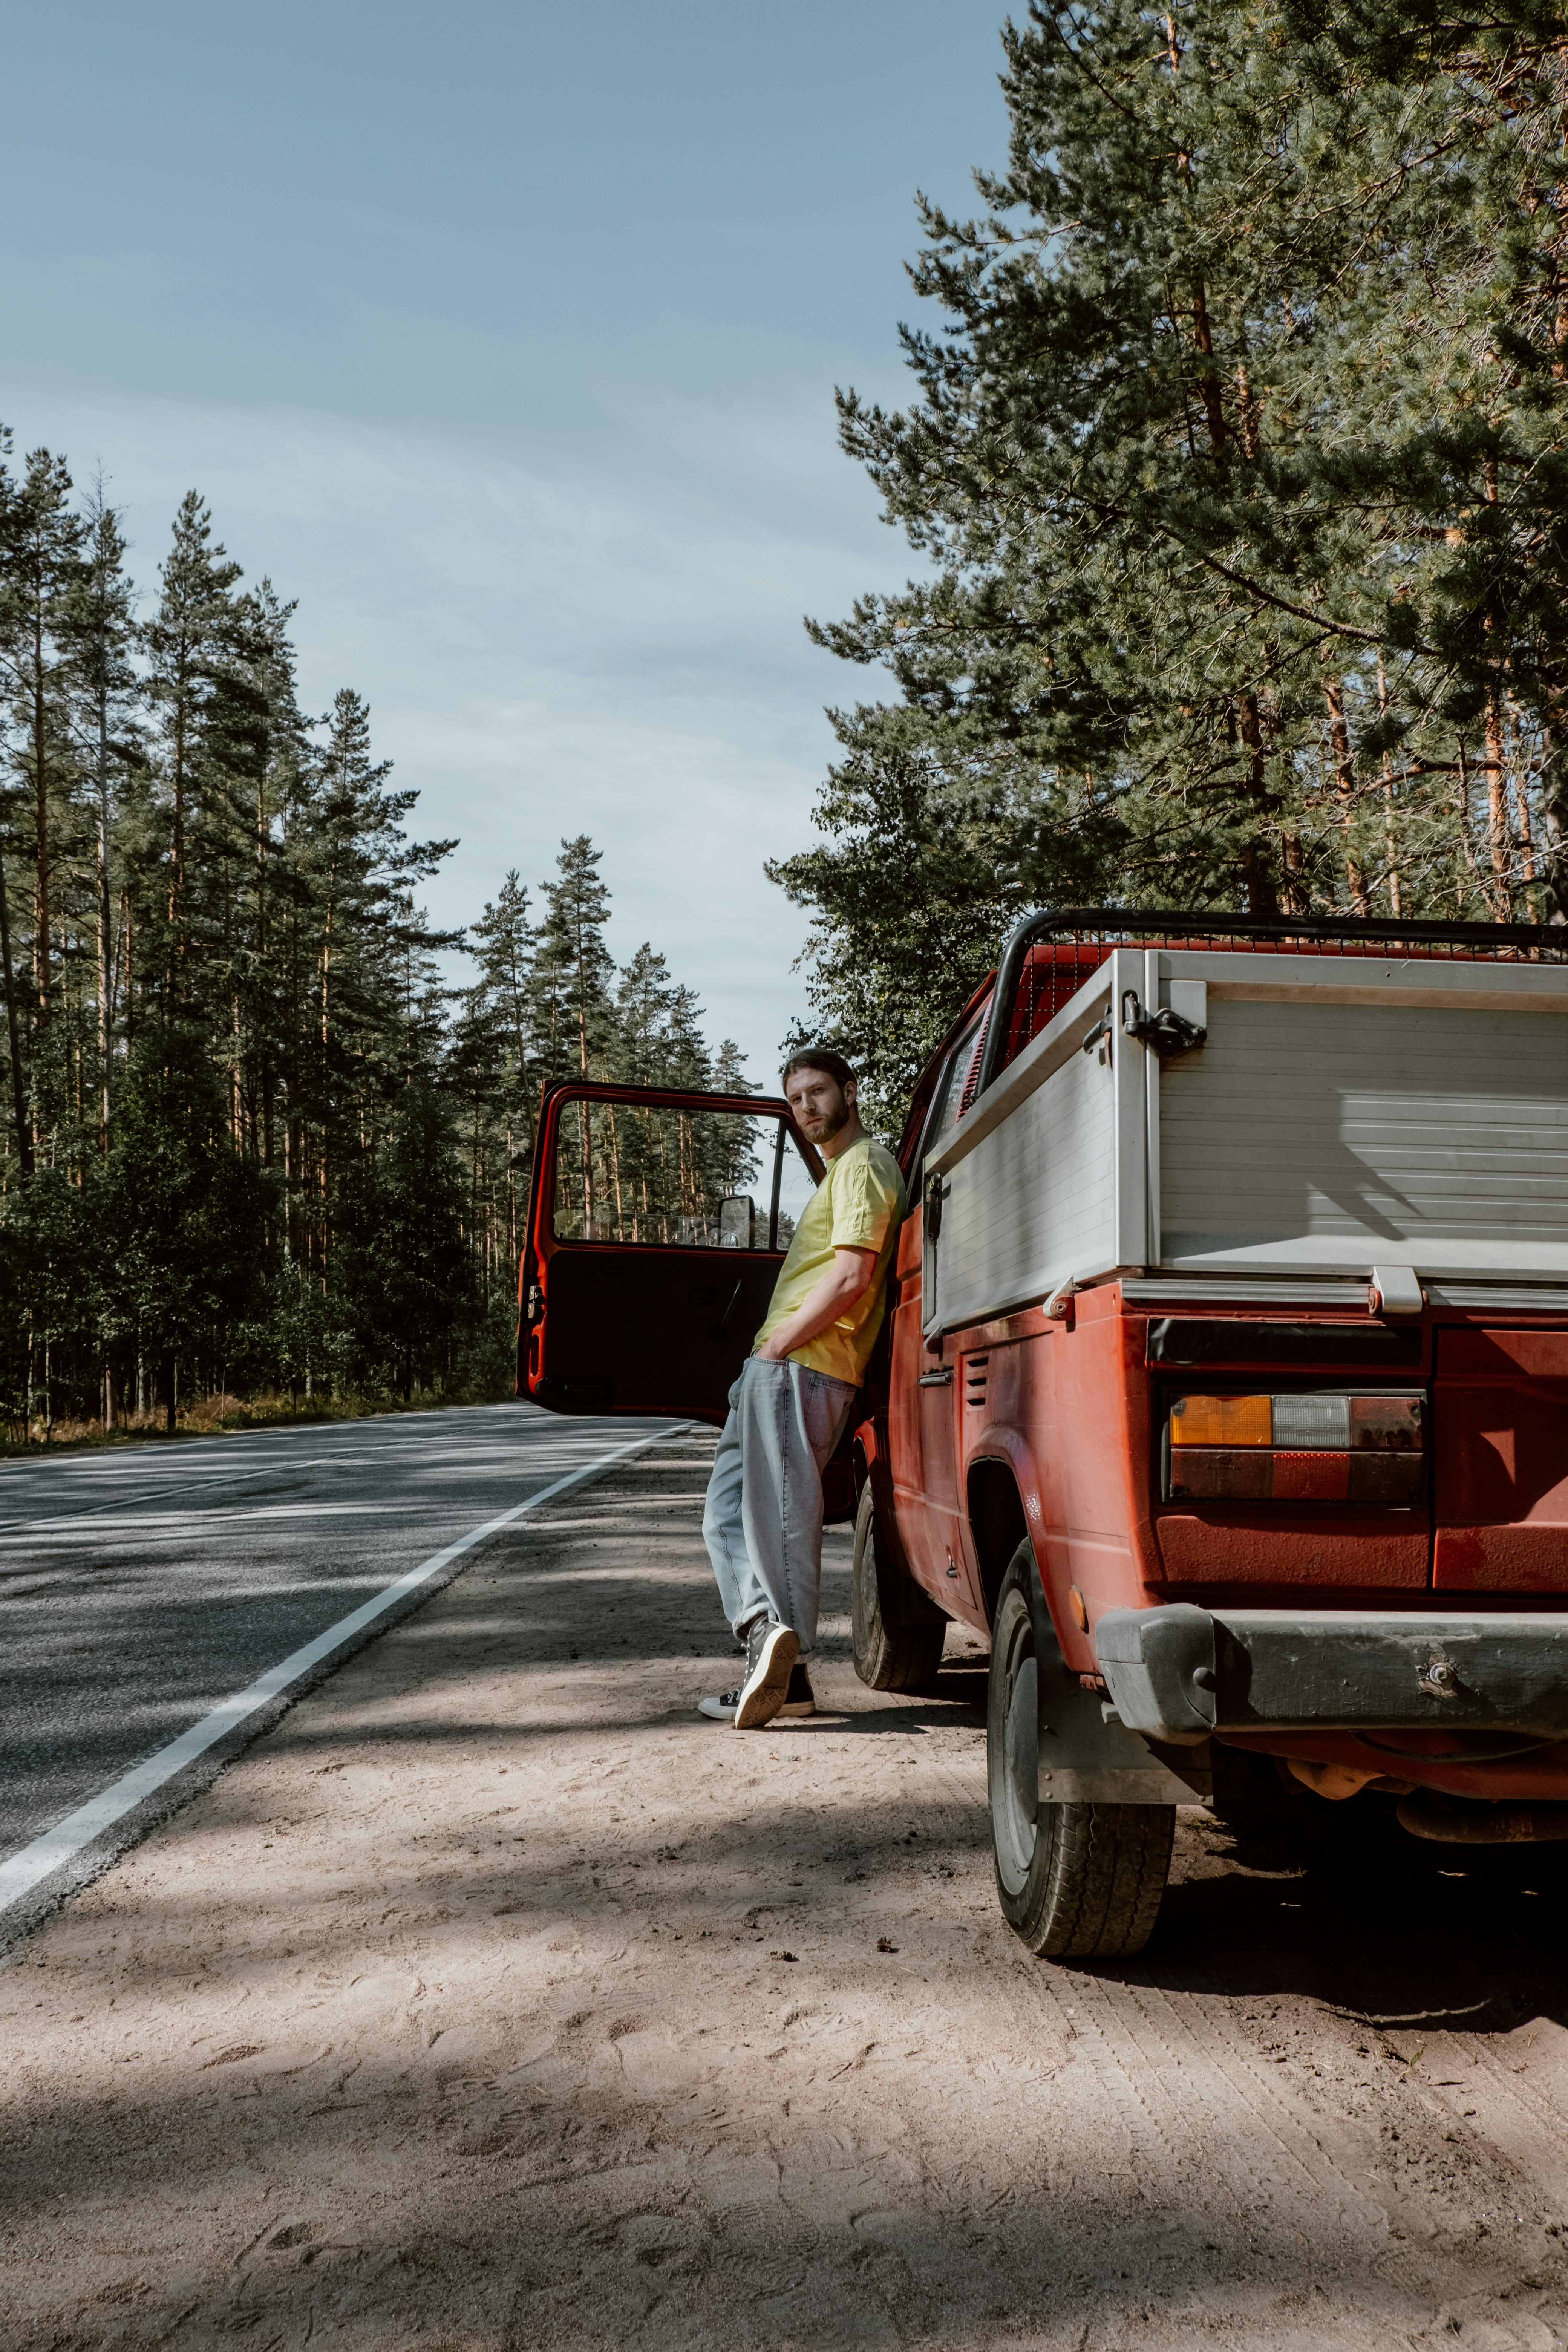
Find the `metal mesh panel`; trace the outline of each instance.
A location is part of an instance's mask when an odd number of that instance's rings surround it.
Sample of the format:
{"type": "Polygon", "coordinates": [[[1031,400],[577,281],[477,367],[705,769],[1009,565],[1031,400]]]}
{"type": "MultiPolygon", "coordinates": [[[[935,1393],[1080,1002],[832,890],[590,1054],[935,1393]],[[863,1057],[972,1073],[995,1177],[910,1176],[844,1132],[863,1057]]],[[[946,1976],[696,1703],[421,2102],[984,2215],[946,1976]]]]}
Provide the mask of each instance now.
{"type": "MultiPolygon", "coordinates": [[[[977,1034],[964,1071],[957,1115],[962,1118],[971,1107],[978,1088],[982,1066],[994,999],[987,1011],[977,1034]]],[[[1010,1047],[1007,1058],[1011,1059],[1018,1048],[1010,1047]]]]}

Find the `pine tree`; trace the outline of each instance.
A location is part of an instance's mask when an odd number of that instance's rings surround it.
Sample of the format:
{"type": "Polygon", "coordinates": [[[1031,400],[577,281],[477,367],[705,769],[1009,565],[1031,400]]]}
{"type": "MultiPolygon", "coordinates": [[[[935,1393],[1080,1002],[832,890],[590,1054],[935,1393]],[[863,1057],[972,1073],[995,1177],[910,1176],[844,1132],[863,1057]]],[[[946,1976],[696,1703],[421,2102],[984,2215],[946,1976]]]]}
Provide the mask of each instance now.
{"type": "MultiPolygon", "coordinates": [[[[279,1388],[312,1405],[324,1389],[495,1394],[510,1385],[520,1218],[542,1080],[550,1075],[708,1083],[699,1007],[649,946],[616,976],[605,939],[610,899],[591,840],[564,842],[537,939],[521,878],[510,872],[470,935],[433,928],[416,893],[456,844],[409,837],[415,794],[395,789],[362,698],[344,688],[320,720],[298,708],[290,606],[266,582],[247,590],[194,493],[182,506],[148,627],[138,627],[120,520],[98,486],[74,511],[65,467],[40,456],[19,484],[1,462],[0,929],[12,1108],[0,1147],[0,1407],[15,1430],[56,1431],[60,1415],[159,1409],[166,1428],[194,1398],[279,1388]],[[440,960],[468,943],[478,962],[473,986],[454,990],[440,960]]],[[[688,1119],[628,1122],[614,1107],[574,1129],[565,1172],[589,1213],[668,1234],[714,1226],[719,1192],[711,1142],[688,1119]]],[[[742,1083],[732,1047],[724,1083],[742,1083]]]]}
{"type": "Polygon", "coordinates": [[[160,961],[147,971],[168,1010],[183,1003],[193,976],[190,961],[189,849],[192,828],[205,816],[204,788],[212,783],[224,758],[225,695],[243,638],[243,621],[234,592],[242,572],[212,540],[211,514],[195,490],[186,494],[176,517],[171,550],[161,569],[162,593],[144,636],[149,659],[148,691],[159,719],[158,759],[153,773],[155,814],[142,856],[161,885],[146,908],[143,920],[162,933],[160,961]]]}
{"type": "MultiPolygon", "coordinates": [[[[537,1111],[539,1058],[534,1043],[532,979],[535,947],[526,889],[511,868],[495,901],[488,903],[471,932],[481,977],[468,1003],[468,1020],[485,1032],[493,1073],[489,1101],[489,1121],[482,1153],[490,1174],[485,1248],[488,1266],[498,1266],[503,1255],[509,1277],[517,1265],[520,1248],[520,1181],[524,1193],[531,1176],[537,1111]]],[[[476,1094],[476,1138],[479,1114],[476,1094]]],[[[481,1150],[476,1139],[476,1169],[481,1150]]]]}
{"type": "Polygon", "coordinates": [[[1113,0],[1093,10],[1041,0],[1004,37],[1011,132],[1006,169],[977,177],[984,212],[965,222],[926,205],[914,282],[945,323],[904,338],[917,398],[897,413],[843,395],[840,429],[931,573],[813,634],[837,654],[889,669],[900,699],[835,716],[845,751],[817,811],[824,841],[773,871],[813,917],[819,1013],[869,1053],[875,1086],[896,1097],[1024,905],[1108,896],[1144,904],[1239,904],[1253,910],[1560,915],[1567,475],[1559,454],[1568,331],[1562,163],[1568,37],[1532,6],[1473,26],[1382,0],[1298,0],[1246,11],[1204,0],[1166,12],[1113,0]]]}
{"type": "Polygon", "coordinates": [[[408,1397],[452,1367],[451,1344],[475,1316],[478,1304],[474,1265],[463,1237],[463,1188],[449,1115],[428,1070],[414,1069],[395,1099],[382,1147],[350,1164],[342,1187],[343,1236],[337,1278],[353,1320],[357,1356],[408,1397]]]}
{"type": "Polygon", "coordinates": [[[534,969],[537,999],[547,1016],[548,1052],[553,1075],[570,1070],[587,1077],[604,1059],[615,1030],[608,987],[614,966],[603,936],[611,901],[598,872],[603,856],[585,835],[562,842],[555,879],[542,886],[547,915],[538,935],[534,969]]]}
{"type": "Polygon", "coordinates": [[[106,1318],[153,1375],[169,1430],[174,1429],[182,1363],[186,1381],[220,1385],[228,1332],[259,1307],[265,1291],[267,1179],[233,1150],[219,1078],[205,1046],[189,1021],[173,1019],[145,1026],[133,1049],[120,1096],[100,1211],[106,1318]]]}
{"type": "MultiPolygon", "coordinates": [[[[65,611],[79,575],[84,529],[69,504],[71,482],[65,462],[40,449],[30,455],[7,521],[5,575],[0,580],[0,676],[11,709],[11,755],[29,804],[33,879],[31,919],[33,1022],[40,1042],[57,1009],[58,950],[54,888],[57,867],[73,845],[75,761],[68,716],[66,655],[62,644],[65,611]]],[[[39,1105],[34,1116],[47,1118],[48,1110],[39,1105]]]]}
{"type": "MultiPolygon", "coordinates": [[[[533,972],[537,1033],[546,1079],[573,1076],[607,1076],[616,1030],[609,984],[614,967],[603,936],[611,901],[598,872],[602,857],[586,835],[563,841],[554,880],[542,886],[546,913],[538,935],[533,972]]],[[[596,1230],[598,1205],[616,1181],[613,1160],[608,1168],[586,1105],[578,1105],[575,1167],[563,1163],[562,1182],[574,1185],[581,1196],[584,1232],[591,1235],[596,1230]]],[[[612,1143],[616,1130],[605,1122],[612,1143]]]]}
{"type": "Polygon", "coordinates": [[[529,914],[529,896],[515,869],[510,869],[495,901],[488,903],[472,930],[491,1017],[500,1034],[509,1086],[515,1098],[520,1129],[531,1146],[534,1117],[531,982],[534,959],[534,940],[529,914]]]}
{"type": "Polygon", "coordinates": [[[757,1091],[745,1071],[743,1056],[736,1041],[725,1037],[712,1058],[711,1088],[716,1094],[743,1095],[757,1091]]]}
{"type": "Polygon", "coordinates": [[[651,1086],[671,1083],[669,1034],[675,994],[666,958],[645,940],[618,976],[616,1001],[617,1033],[616,1075],[628,1084],[651,1086]]]}
{"type": "MultiPolygon", "coordinates": [[[[31,1127],[27,1110],[27,1087],[22,1055],[22,1027],[10,916],[11,898],[5,863],[12,851],[12,821],[16,800],[13,767],[9,761],[0,769],[0,988],[4,992],[11,1110],[17,1169],[25,1178],[33,1172],[31,1127]]],[[[9,610],[12,582],[18,562],[21,530],[20,500],[5,460],[14,447],[9,428],[0,425],[0,616],[9,610]]],[[[11,740],[8,729],[4,739],[8,750],[11,740]]],[[[15,1249],[6,1254],[14,1260],[15,1249]]]]}
{"type": "Polygon", "coordinates": [[[241,1009],[236,1076],[235,1132],[268,1169],[276,1165],[279,1101],[289,1063],[299,991],[292,988],[290,918],[297,907],[301,877],[291,856],[297,823],[309,798],[314,750],[297,697],[294,654],[289,633],[295,607],[279,600],[268,581],[263,580],[255,600],[253,675],[266,711],[266,756],[253,775],[254,803],[247,814],[244,862],[249,870],[240,954],[241,1009]]]}
{"type": "Polygon", "coordinates": [[[66,602],[65,616],[77,760],[91,793],[94,851],[96,1045],[101,1140],[108,1147],[116,999],[124,978],[116,969],[114,849],[117,776],[141,757],[134,716],[141,694],[132,657],[137,639],[133,590],[125,570],[127,548],[118,514],[106,501],[101,478],[93,484],[82,516],[85,532],[81,566],[66,602]]]}

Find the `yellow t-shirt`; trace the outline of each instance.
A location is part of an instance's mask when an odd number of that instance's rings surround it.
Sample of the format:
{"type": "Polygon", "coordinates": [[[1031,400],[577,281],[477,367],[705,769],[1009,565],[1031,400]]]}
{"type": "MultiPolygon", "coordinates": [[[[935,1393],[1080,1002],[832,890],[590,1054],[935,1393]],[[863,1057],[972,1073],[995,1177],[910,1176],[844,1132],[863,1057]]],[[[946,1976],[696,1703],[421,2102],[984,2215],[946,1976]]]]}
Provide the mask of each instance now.
{"type": "Polygon", "coordinates": [[[757,1347],[800,1306],[832,1263],[837,1247],[872,1249],[878,1253],[872,1282],[838,1319],[790,1355],[790,1360],[859,1386],[884,1316],[886,1278],[907,1201],[899,1165],[885,1147],[868,1136],[826,1163],[826,1173],[803,1213],[780,1271],[767,1316],[754,1337],[757,1347]]]}

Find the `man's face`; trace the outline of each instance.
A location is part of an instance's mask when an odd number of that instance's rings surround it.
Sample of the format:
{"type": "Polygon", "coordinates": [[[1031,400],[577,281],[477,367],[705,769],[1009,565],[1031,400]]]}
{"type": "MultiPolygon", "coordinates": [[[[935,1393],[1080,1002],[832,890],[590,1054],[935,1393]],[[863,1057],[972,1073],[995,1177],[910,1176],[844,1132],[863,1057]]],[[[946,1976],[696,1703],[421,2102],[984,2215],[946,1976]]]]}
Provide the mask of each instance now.
{"type": "Polygon", "coordinates": [[[855,1113],[857,1084],[852,1078],[842,1087],[831,1075],[806,1066],[791,1073],[785,1087],[785,1095],[806,1138],[819,1146],[839,1133],[855,1113]]]}

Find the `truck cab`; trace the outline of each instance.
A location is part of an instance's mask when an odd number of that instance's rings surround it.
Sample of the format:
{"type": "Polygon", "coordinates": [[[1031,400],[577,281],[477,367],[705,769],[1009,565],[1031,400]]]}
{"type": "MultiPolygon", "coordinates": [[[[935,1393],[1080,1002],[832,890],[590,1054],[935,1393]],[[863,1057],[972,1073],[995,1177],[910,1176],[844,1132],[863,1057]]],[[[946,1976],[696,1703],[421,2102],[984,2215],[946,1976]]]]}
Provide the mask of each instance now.
{"type": "MultiPolygon", "coordinates": [[[[876,1687],[917,1687],[934,1677],[952,1619],[991,1642],[987,1748],[996,1883],[1004,1915],[1033,1951],[1068,1957],[1136,1951],[1158,1915],[1177,1805],[1215,1802],[1255,1759],[1330,1802],[1384,1789],[1415,1834],[1459,1839],[1568,1833],[1568,939],[1529,928],[1074,909],[1029,918],[954,1024],[916,1088],[898,1152],[910,1192],[884,1331],[829,1507],[853,1517],[857,1671],[876,1687]]],[[[625,1177],[613,1212],[610,1138],[590,1132],[613,1098],[624,1127],[655,1115],[655,1097],[578,1086],[547,1097],[523,1274],[520,1388],[556,1411],[672,1411],[717,1421],[783,1255],[784,1223],[821,1171],[780,1100],[658,1096],[658,1118],[737,1121],[699,1201],[695,1128],[657,1240],[625,1177]]]]}

